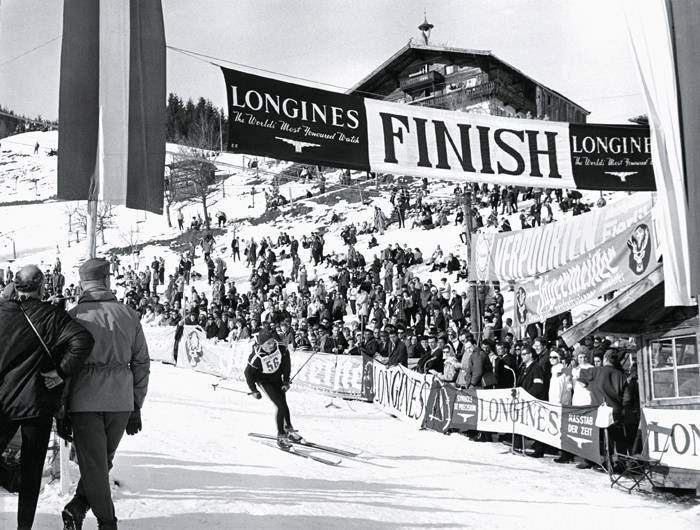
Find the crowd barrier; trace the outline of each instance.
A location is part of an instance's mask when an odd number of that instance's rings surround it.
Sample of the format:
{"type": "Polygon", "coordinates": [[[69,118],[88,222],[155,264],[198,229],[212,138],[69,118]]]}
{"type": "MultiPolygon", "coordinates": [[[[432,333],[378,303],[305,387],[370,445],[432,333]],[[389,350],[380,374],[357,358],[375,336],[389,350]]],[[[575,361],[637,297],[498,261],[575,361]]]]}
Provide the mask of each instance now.
{"type": "MultiPolygon", "coordinates": [[[[145,326],[144,331],[149,347],[151,359],[237,381],[244,381],[244,372],[254,341],[220,342],[206,339],[206,335],[200,326],[185,326],[180,336],[176,337],[176,327],[153,327],[145,326]]],[[[291,353],[291,374],[295,375],[294,386],[350,398],[362,399],[363,362],[360,356],[339,355],[297,350],[291,353]]]]}
{"type": "MultiPolygon", "coordinates": [[[[440,432],[453,431],[459,432],[476,431],[522,435],[595,462],[602,463],[600,432],[610,424],[609,408],[559,406],[535,399],[523,389],[466,390],[444,382],[430,374],[422,374],[401,366],[388,367],[367,356],[338,355],[297,350],[291,354],[292,374],[297,373],[293,386],[344,397],[369,401],[389,414],[423,428],[440,432]]],[[[176,327],[143,327],[152,359],[237,381],[244,381],[244,371],[253,340],[230,343],[209,340],[200,326],[185,326],[181,336],[176,338],[176,327]]]]}

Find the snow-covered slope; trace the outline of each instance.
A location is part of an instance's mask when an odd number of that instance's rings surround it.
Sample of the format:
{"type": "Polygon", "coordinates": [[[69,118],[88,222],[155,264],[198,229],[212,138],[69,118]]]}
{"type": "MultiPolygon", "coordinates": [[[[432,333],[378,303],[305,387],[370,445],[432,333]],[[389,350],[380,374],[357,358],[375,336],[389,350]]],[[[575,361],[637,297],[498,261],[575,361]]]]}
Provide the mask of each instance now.
{"type": "MultiPolygon", "coordinates": [[[[345,459],[340,467],[332,467],[298,458],[248,440],[247,432],[274,432],[273,408],[268,400],[257,401],[242,394],[212,389],[213,377],[154,363],[151,378],[151,389],[143,413],[144,429],[139,435],[123,438],[112,475],[120,484],[113,496],[121,530],[280,529],[284,530],[473,528],[478,529],[565,529],[617,528],[690,530],[698,528],[700,510],[666,496],[641,496],[610,489],[606,474],[510,454],[506,446],[472,442],[463,436],[424,431],[386,415],[368,404],[335,400],[340,409],[326,408],[328,397],[292,391],[289,396],[293,422],[309,439],[363,451],[357,459],[345,459]]],[[[49,485],[41,495],[35,530],[58,529],[58,512],[67,500],[58,496],[56,484],[49,485]]],[[[0,492],[0,528],[12,528],[14,497],[0,492]]],[[[97,526],[91,514],[83,528],[92,530],[97,526]]]]}
{"type": "MultiPolygon", "coordinates": [[[[700,510],[662,497],[644,497],[611,491],[606,475],[508,454],[505,446],[473,443],[461,436],[419,431],[362,403],[337,401],[341,409],[325,408],[328,398],[293,391],[290,396],[295,423],[310,439],[362,449],[362,456],[336,469],[290,456],[247,440],[248,431],[272,432],[274,425],[270,403],[229,392],[212,390],[209,376],[154,364],[149,398],[144,411],[144,431],[136,437],[126,437],[117,458],[114,476],[122,484],[115,494],[121,529],[351,528],[366,529],[431,528],[699,528],[700,510]]],[[[227,260],[229,276],[246,292],[250,269],[230,259],[230,241],[235,229],[241,238],[276,236],[283,230],[298,238],[322,227],[327,229],[325,253],[344,251],[339,232],[345,222],[371,221],[374,203],[390,213],[388,186],[375,193],[373,184],[353,175],[353,188],[337,188],[338,174],[329,175],[327,197],[303,199],[313,184],[285,183],[280,188],[283,196],[296,199],[277,216],[265,215],[263,190],[271,185],[271,176],[245,169],[243,157],[224,153],[217,161],[224,173],[231,174],[212,196],[211,214],[222,209],[230,219],[215,248],[227,260]],[[364,199],[371,193],[372,206],[358,202],[361,187],[364,199]],[[330,225],[332,214],[340,214],[344,221],[330,225]],[[258,193],[253,208],[251,192],[254,185],[258,193]]],[[[55,133],[29,133],[0,140],[0,202],[37,201],[0,207],[0,267],[6,268],[12,256],[12,236],[18,256],[12,268],[28,263],[52,265],[58,252],[69,284],[77,279],[77,266],[85,251],[67,232],[68,210],[76,204],[55,201],[56,158],[46,156],[46,149],[57,146],[55,133]],[[40,142],[40,154],[33,155],[35,142],[40,142]]],[[[171,245],[181,232],[168,226],[164,217],[116,207],[115,225],[107,230],[99,252],[132,244],[142,247],[139,255],[122,254],[122,265],[146,267],[155,255],[165,257],[167,270],[173,270],[179,255],[171,245]]],[[[389,243],[405,243],[429,256],[438,244],[447,252],[464,253],[455,225],[427,231],[392,226],[379,240],[380,247],[367,250],[368,236],[360,236],[357,247],[369,260],[389,243]]],[[[60,498],[52,484],[42,493],[36,529],[58,528],[58,510],[67,499],[60,498]]],[[[0,493],[0,528],[12,528],[16,497],[0,493]]],[[[430,183],[428,202],[450,197],[454,186],[441,182],[430,183]]],[[[200,211],[198,204],[184,203],[174,205],[172,221],[181,206],[187,223],[200,211]]],[[[413,273],[437,281],[445,274],[428,272],[426,266],[418,266],[413,273]]],[[[320,277],[329,276],[332,270],[322,265],[317,271],[320,277]]],[[[624,200],[625,194],[607,194],[608,201],[624,200]]],[[[197,282],[194,287],[210,295],[206,282],[197,282]]],[[[206,273],[202,259],[196,259],[195,270],[206,273]]],[[[262,164],[265,170],[281,170],[284,166],[262,164]]],[[[308,252],[301,250],[302,261],[310,268],[308,252]]],[[[287,272],[292,266],[289,259],[279,262],[287,272]]],[[[466,285],[453,283],[453,289],[466,290],[466,285]]],[[[518,227],[516,214],[511,219],[512,227],[518,227]]],[[[93,518],[84,528],[95,529],[93,518]]],[[[179,146],[168,146],[168,151],[177,152],[179,146]]]]}

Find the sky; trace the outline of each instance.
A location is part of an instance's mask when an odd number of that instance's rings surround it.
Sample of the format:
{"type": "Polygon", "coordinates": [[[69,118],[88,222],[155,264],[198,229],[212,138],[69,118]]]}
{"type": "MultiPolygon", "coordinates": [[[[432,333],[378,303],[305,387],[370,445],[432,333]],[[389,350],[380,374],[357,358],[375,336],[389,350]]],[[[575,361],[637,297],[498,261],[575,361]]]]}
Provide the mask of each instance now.
{"type": "MultiPolygon", "coordinates": [[[[629,118],[646,112],[629,48],[625,20],[619,3],[606,0],[301,0],[162,0],[167,44],[221,59],[216,63],[235,68],[228,61],[275,72],[275,77],[296,76],[345,88],[353,86],[408,42],[410,37],[418,37],[425,10],[433,28],[430,44],[492,51],[498,57],[592,112],[587,121],[594,123],[625,123],[629,118]]],[[[26,115],[57,119],[62,8],[63,0],[0,0],[0,105],[26,115]]],[[[167,90],[185,98],[202,96],[225,108],[225,86],[220,69],[210,63],[168,49],[167,54],[167,90]]]]}

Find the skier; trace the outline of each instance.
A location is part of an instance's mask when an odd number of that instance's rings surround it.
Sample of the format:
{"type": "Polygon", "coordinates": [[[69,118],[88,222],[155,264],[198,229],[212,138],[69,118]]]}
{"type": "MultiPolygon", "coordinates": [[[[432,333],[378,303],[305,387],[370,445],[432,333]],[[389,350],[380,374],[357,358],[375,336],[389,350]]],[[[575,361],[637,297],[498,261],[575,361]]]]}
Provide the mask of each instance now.
{"type": "Polygon", "coordinates": [[[266,393],[276,407],[277,443],[281,449],[286,450],[290,448],[293,442],[299,442],[303,440],[297,431],[292,427],[290,413],[285,394],[290,385],[291,360],[288,350],[284,345],[279,344],[272,332],[267,328],[263,328],[258,334],[258,343],[250,354],[244,374],[252,396],[256,399],[261,399],[262,395],[256,384],[266,393]]]}

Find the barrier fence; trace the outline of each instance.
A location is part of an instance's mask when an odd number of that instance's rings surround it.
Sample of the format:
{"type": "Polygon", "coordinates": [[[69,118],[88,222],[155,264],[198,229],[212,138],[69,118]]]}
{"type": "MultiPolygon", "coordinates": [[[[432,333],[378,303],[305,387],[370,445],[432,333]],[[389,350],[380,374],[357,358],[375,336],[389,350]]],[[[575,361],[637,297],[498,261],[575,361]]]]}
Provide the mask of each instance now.
{"type": "MultiPolygon", "coordinates": [[[[560,406],[536,399],[521,388],[484,390],[463,389],[442,381],[431,374],[421,374],[403,366],[389,367],[367,356],[339,355],[298,350],[290,354],[292,375],[298,371],[294,383],[298,387],[352,399],[362,399],[373,403],[387,413],[423,428],[443,432],[457,432],[476,431],[522,435],[595,462],[602,463],[601,446],[601,429],[611,425],[610,408],[560,406]]],[[[185,326],[179,336],[173,327],[143,327],[152,359],[235,381],[244,381],[244,370],[253,344],[252,340],[231,343],[208,340],[200,326],[185,326]]]]}

